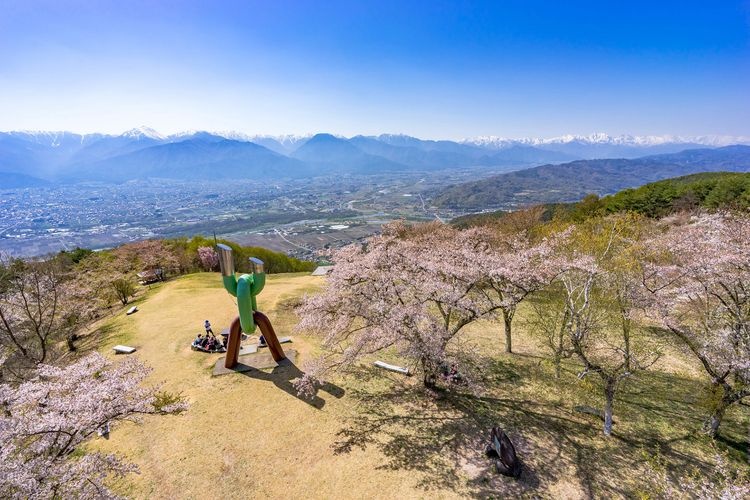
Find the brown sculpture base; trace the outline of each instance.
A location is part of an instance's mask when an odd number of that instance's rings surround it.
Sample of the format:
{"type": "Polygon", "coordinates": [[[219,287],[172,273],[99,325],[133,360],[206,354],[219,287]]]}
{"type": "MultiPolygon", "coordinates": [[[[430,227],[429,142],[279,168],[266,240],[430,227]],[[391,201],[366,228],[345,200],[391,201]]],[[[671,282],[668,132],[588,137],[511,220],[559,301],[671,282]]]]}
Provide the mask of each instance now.
{"type": "Polygon", "coordinates": [[[293,364],[296,362],[297,350],[286,350],[286,358],[278,362],[274,360],[272,355],[269,351],[265,351],[239,356],[237,364],[232,368],[225,368],[225,357],[217,359],[213,371],[214,376],[253,370],[262,370],[275,368],[285,363],[289,363],[293,364]]]}
{"type": "MultiPolygon", "coordinates": [[[[284,359],[285,355],[270,321],[261,311],[253,311],[253,318],[255,323],[264,337],[270,352],[274,360],[278,362],[284,359]]],[[[241,329],[240,318],[236,317],[230,326],[224,366],[228,369],[232,369],[237,365],[241,347],[241,339],[242,333],[241,329]]]]}

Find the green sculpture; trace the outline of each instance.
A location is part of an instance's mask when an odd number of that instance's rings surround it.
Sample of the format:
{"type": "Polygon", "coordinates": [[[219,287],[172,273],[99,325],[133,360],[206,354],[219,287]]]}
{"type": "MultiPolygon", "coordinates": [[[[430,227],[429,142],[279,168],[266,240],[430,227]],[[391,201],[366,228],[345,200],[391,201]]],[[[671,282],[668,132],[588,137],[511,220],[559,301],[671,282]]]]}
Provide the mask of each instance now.
{"type": "Polygon", "coordinates": [[[262,312],[258,311],[256,297],[264,289],[265,281],[264,263],[258,258],[249,258],[253,271],[251,275],[243,274],[238,278],[235,274],[232,250],[228,245],[218,244],[217,249],[224,287],[233,296],[237,298],[239,317],[232,322],[230,328],[225,367],[232,368],[237,365],[241,341],[241,335],[243,331],[248,334],[253,334],[258,326],[272,355],[274,360],[278,362],[286,358],[269,319],[262,312]]]}
{"type": "Polygon", "coordinates": [[[235,274],[231,248],[223,244],[217,245],[224,287],[231,295],[237,298],[240,322],[243,332],[250,334],[255,332],[256,326],[253,315],[257,310],[256,296],[263,290],[265,283],[264,263],[258,258],[249,258],[253,268],[252,275],[244,274],[237,278],[235,274]]]}

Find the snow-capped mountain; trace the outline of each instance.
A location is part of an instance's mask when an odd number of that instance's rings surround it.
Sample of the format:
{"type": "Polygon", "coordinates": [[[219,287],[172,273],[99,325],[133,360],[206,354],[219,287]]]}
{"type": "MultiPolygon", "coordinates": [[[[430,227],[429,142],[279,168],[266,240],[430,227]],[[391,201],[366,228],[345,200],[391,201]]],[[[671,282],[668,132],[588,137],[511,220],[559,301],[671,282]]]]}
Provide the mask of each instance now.
{"type": "Polygon", "coordinates": [[[661,146],[667,144],[687,144],[718,147],[734,144],[750,144],[750,137],[718,135],[690,136],[663,135],[657,136],[645,136],[623,135],[611,136],[605,133],[594,133],[587,135],[565,135],[549,138],[520,138],[514,139],[495,136],[482,136],[465,139],[459,142],[494,149],[501,149],[519,144],[538,146],[576,143],[594,145],[611,145],[645,147],[661,146]]]}
{"type": "Polygon", "coordinates": [[[292,146],[300,142],[308,141],[315,134],[288,134],[278,135],[260,134],[252,135],[234,131],[221,131],[215,133],[232,140],[242,140],[250,142],[254,142],[255,140],[272,139],[284,145],[292,146]]]}
{"type": "Polygon", "coordinates": [[[124,137],[137,140],[146,139],[151,139],[159,141],[163,141],[167,138],[152,128],[144,126],[135,128],[131,129],[121,134],[121,137],[124,137]]]}
{"type": "Polygon", "coordinates": [[[100,139],[106,135],[100,133],[82,134],[65,131],[38,131],[24,130],[22,131],[12,131],[5,133],[9,136],[21,140],[44,146],[57,148],[64,144],[78,144],[83,145],[100,139]]]}
{"type": "Polygon", "coordinates": [[[595,133],[588,135],[566,135],[549,138],[526,138],[512,139],[494,136],[484,136],[463,140],[462,143],[473,145],[487,149],[502,150],[520,145],[529,146],[549,151],[557,151],[585,159],[610,158],[634,158],[652,154],[673,153],[688,149],[707,147],[712,148],[735,144],[750,144],[750,137],[710,135],[700,136],[678,136],[674,135],[646,136],[623,135],[611,136],[605,133],[595,133]]]}
{"type": "Polygon", "coordinates": [[[310,134],[298,135],[294,134],[276,135],[247,135],[243,134],[246,138],[246,140],[262,145],[283,154],[290,154],[306,143],[315,134],[310,134]],[[274,143],[280,145],[280,149],[276,147],[274,143]]]}

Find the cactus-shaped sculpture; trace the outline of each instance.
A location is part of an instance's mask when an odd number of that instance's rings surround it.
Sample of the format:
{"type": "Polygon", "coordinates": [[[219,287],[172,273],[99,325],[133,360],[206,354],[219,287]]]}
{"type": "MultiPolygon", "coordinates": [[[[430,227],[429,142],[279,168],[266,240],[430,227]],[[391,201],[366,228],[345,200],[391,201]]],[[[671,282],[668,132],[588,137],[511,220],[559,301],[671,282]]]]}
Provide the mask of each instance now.
{"type": "Polygon", "coordinates": [[[265,283],[264,263],[258,258],[249,258],[253,271],[251,275],[245,274],[238,277],[235,274],[233,256],[231,247],[223,244],[218,244],[217,249],[224,287],[231,295],[237,298],[239,316],[231,323],[225,364],[225,368],[233,368],[237,364],[241,341],[242,332],[252,334],[259,327],[275,361],[280,361],[286,357],[270,322],[264,314],[257,310],[257,303],[256,296],[263,290],[265,283]]]}

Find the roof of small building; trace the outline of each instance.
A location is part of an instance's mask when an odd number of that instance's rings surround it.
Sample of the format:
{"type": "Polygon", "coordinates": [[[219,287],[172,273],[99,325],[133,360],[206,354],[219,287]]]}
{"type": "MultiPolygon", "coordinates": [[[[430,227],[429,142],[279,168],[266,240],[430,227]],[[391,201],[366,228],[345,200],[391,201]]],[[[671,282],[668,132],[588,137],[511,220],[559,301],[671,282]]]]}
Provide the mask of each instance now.
{"type": "Polygon", "coordinates": [[[328,266],[318,266],[311,274],[311,275],[316,276],[323,276],[327,275],[331,272],[332,272],[334,266],[330,265],[328,266]]]}

